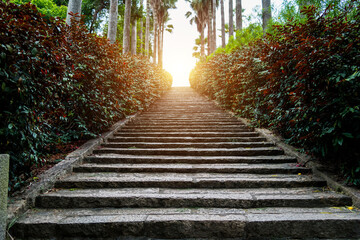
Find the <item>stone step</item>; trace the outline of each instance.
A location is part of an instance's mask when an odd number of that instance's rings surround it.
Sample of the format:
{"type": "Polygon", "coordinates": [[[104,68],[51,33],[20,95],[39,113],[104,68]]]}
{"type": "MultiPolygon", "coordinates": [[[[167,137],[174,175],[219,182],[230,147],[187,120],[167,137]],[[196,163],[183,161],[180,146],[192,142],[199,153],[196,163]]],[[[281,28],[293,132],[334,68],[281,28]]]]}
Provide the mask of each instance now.
{"type": "Polygon", "coordinates": [[[119,143],[110,142],[110,143],[100,145],[104,148],[251,148],[258,148],[271,147],[275,146],[274,143],[266,142],[227,142],[205,143],[195,143],[197,142],[190,143],[186,142],[178,143],[177,142],[173,143],[163,143],[135,142],[127,143],[129,142],[119,143]]]}
{"type": "Polygon", "coordinates": [[[316,188],[286,189],[186,189],[151,188],[147,189],[140,188],[127,188],[123,189],[56,189],[49,193],[40,195],[36,199],[36,207],[43,208],[101,208],[106,207],[129,208],[176,208],[199,207],[241,208],[289,207],[334,207],[347,205],[351,205],[352,201],[350,197],[332,192],[323,192],[322,189],[316,188]]]}
{"type": "Polygon", "coordinates": [[[240,137],[236,138],[222,137],[114,137],[108,139],[108,142],[123,142],[127,143],[134,142],[154,142],[165,143],[169,142],[174,143],[172,142],[191,143],[195,143],[226,142],[235,142],[233,143],[242,142],[265,142],[267,138],[261,137],[240,137]]]}
{"type": "Polygon", "coordinates": [[[115,239],[121,237],[138,237],[172,239],[196,238],[221,239],[229,238],[246,239],[266,239],[281,238],[312,239],[316,238],[339,239],[355,239],[360,237],[359,227],[360,223],[360,212],[356,210],[351,211],[345,208],[337,208],[326,207],[322,208],[260,208],[252,209],[230,208],[101,208],[93,209],[89,208],[77,209],[36,209],[30,210],[29,214],[20,218],[16,223],[11,232],[15,237],[22,238],[61,239],[73,237],[94,238],[106,238],[115,239]]]}
{"type": "Polygon", "coordinates": [[[220,129],[225,128],[223,129],[234,128],[245,128],[252,129],[242,124],[233,124],[229,125],[223,124],[215,125],[202,125],[196,124],[198,125],[190,124],[182,124],[184,125],[172,123],[168,124],[152,124],[142,123],[140,124],[130,123],[120,129],[138,128],[143,129],[141,128],[148,129],[150,128],[155,129],[153,128],[160,129],[177,129],[182,128],[201,129],[220,129]]]}
{"type": "Polygon", "coordinates": [[[253,137],[258,137],[260,133],[252,132],[235,132],[237,133],[229,132],[224,133],[222,132],[197,132],[199,133],[191,132],[181,132],[177,133],[165,132],[156,132],[148,133],[150,132],[146,132],[126,133],[118,132],[114,134],[115,137],[119,136],[120,137],[169,137],[226,137],[230,138],[253,137]]]}
{"type": "Polygon", "coordinates": [[[242,122],[234,120],[230,121],[225,121],[207,120],[189,121],[185,120],[179,121],[174,121],[172,120],[168,121],[160,120],[156,121],[152,120],[144,121],[140,121],[136,119],[135,119],[126,125],[131,126],[171,126],[182,126],[186,127],[197,126],[215,126],[213,127],[222,126],[230,126],[232,125],[245,126],[242,122]]]}
{"type": "Polygon", "coordinates": [[[97,149],[92,152],[95,154],[119,154],[142,155],[165,155],[188,156],[260,156],[279,155],[284,154],[284,151],[281,149],[273,147],[261,147],[257,148],[233,148],[229,149],[223,148],[174,148],[155,148],[151,149],[147,148],[103,148],[97,149]]]}
{"type": "Polygon", "coordinates": [[[266,174],[249,174],[233,173],[229,174],[221,173],[73,173],[72,175],[60,180],[55,183],[55,188],[138,188],[287,188],[310,187],[322,187],[326,185],[326,182],[311,175],[279,174],[270,175],[266,174]]]}
{"type": "Polygon", "coordinates": [[[262,174],[308,174],[312,172],[309,168],[297,167],[295,163],[271,164],[222,164],[184,164],[178,163],[174,164],[156,164],[152,163],[146,164],[126,164],[122,163],[114,164],[101,164],[87,163],[73,168],[73,172],[105,172],[142,173],[148,172],[149,173],[171,172],[176,173],[239,173],[262,174]]]}
{"type": "Polygon", "coordinates": [[[205,128],[201,129],[197,128],[185,128],[169,129],[165,127],[163,128],[139,128],[131,127],[129,128],[125,127],[120,129],[118,132],[122,132],[124,133],[131,132],[129,133],[136,132],[145,132],[149,133],[156,132],[164,132],[168,133],[169,132],[174,133],[193,132],[191,133],[214,132],[226,133],[229,132],[231,133],[236,132],[250,132],[253,130],[252,129],[244,127],[228,128],[205,128]]]}
{"type": "Polygon", "coordinates": [[[87,157],[83,160],[85,164],[86,163],[101,163],[106,164],[131,163],[135,164],[144,163],[154,163],[152,164],[161,163],[181,163],[196,164],[207,163],[212,164],[219,163],[223,164],[228,163],[247,163],[251,164],[270,163],[296,163],[296,158],[291,157],[282,155],[274,156],[220,156],[216,157],[208,156],[161,156],[157,155],[153,156],[140,155],[142,156],[132,155],[110,154],[102,154],[100,155],[95,155],[87,157]]]}

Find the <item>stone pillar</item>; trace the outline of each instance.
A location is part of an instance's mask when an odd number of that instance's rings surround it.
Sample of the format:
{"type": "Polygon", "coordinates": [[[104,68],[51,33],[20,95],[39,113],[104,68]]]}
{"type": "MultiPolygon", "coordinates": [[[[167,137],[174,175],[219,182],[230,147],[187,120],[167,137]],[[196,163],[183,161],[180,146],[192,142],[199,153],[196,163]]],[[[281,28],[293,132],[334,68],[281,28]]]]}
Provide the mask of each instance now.
{"type": "Polygon", "coordinates": [[[9,155],[0,155],[0,240],[4,240],[6,236],[6,230],[7,210],[7,201],[8,191],[9,171],[9,155]]]}

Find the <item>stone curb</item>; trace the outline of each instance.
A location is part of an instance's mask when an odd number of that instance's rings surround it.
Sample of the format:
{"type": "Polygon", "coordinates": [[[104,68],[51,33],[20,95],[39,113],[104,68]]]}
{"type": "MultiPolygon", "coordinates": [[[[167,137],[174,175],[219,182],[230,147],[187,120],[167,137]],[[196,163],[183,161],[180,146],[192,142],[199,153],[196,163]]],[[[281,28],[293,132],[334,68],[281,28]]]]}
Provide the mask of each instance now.
{"type": "MultiPolygon", "coordinates": [[[[295,147],[292,146],[285,143],[282,138],[271,131],[267,129],[259,128],[253,128],[269,141],[275,143],[279,147],[284,150],[285,154],[296,158],[299,162],[307,167],[312,169],[313,174],[318,176],[324,179],[329,187],[338,192],[341,192],[351,197],[353,202],[353,206],[360,208],[360,192],[353,188],[344,185],[336,181],[335,177],[326,172],[319,170],[325,167],[313,161],[309,155],[302,153],[298,152],[295,147]]],[[[215,100],[213,100],[203,94],[199,94],[206,98],[210,101],[214,102],[217,106],[227,112],[234,117],[238,119],[248,126],[250,126],[249,120],[244,118],[236,117],[234,113],[229,110],[225,109],[215,100]]]]}
{"type": "Polygon", "coordinates": [[[53,187],[55,182],[60,178],[71,172],[74,165],[75,166],[81,164],[83,159],[87,156],[91,154],[95,148],[100,144],[106,142],[115,132],[119,130],[122,126],[131,121],[141,113],[141,110],[138,113],[131,115],[124,119],[114,124],[110,129],[110,130],[100,135],[98,138],[89,140],[81,146],[76,150],[68,154],[63,161],[62,161],[38,176],[39,180],[38,182],[31,183],[20,195],[13,198],[9,200],[8,207],[7,224],[11,226],[12,223],[29,209],[35,206],[35,199],[38,195],[47,191],[53,187]]]}

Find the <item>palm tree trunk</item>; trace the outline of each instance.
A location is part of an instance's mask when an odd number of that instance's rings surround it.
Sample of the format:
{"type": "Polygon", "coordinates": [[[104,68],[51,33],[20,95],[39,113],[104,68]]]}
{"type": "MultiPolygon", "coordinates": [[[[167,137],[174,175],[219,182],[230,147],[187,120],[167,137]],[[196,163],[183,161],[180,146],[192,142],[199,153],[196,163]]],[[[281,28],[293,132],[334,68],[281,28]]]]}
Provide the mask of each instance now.
{"type": "MultiPolygon", "coordinates": [[[[233,20],[233,0],[229,0],[229,39],[232,35],[233,36],[234,31],[233,20]]],[[[240,0],[236,0],[238,1],[240,0]]]]}
{"type": "Polygon", "coordinates": [[[70,0],[68,4],[68,8],[67,13],[66,22],[70,27],[71,23],[71,20],[73,16],[70,15],[70,13],[77,14],[77,17],[74,19],[77,21],[79,21],[81,17],[81,10],[82,0],[70,0]]]}
{"type": "Polygon", "coordinates": [[[212,8],[212,0],[208,0],[209,7],[208,10],[208,54],[209,56],[212,52],[212,43],[213,39],[212,34],[213,36],[212,29],[213,31],[212,24],[212,17],[213,13],[212,8]]]}
{"type": "MultiPolygon", "coordinates": [[[[139,52],[142,56],[143,52],[143,17],[141,17],[139,23],[138,21],[139,27],[139,38],[140,42],[139,47],[139,52]]],[[[143,5],[143,0],[141,0],[140,5],[141,8],[143,5]]]]}
{"type": "Polygon", "coordinates": [[[236,0],[236,30],[242,30],[242,4],[241,0],[236,0]]]}
{"type": "Polygon", "coordinates": [[[148,56],[149,56],[149,43],[150,27],[150,5],[149,1],[151,0],[147,0],[146,3],[146,22],[145,39],[145,55],[148,56]]]}
{"type": "Polygon", "coordinates": [[[157,40],[158,36],[157,31],[157,21],[155,13],[154,15],[154,28],[153,26],[154,30],[154,42],[153,46],[154,44],[153,51],[153,63],[156,64],[157,62],[156,58],[157,54],[157,40]]]}
{"type": "Polygon", "coordinates": [[[116,40],[117,25],[118,15],[118,0],[111,0],[110,3],[109,19],[108,30],[108,36],[107,36],[110,42],[110,43],[114,44],[116,40]]]}
{"type": "Polygon", "coordinates": [[[130,29],[131,7],[131,0],[125,0],[125,13],[123,37],[123,53],[128,53],[130,50],[130,29]]]}
{"type": "Polygon", "coordinates": [[[213,0],[213,36],[212,34],[213,38],[213,44],[212,51],[213,53],[216,49],[216,40],[217,36],[216,31],[217,33],[216,26],[216,0],[213,0]]]}
{"type": "Polygon", "coordinates": [[[205,43],[204,36],[204,25],[202,25],[201,30],[200,36],[201,38],[201,46],[200,55],[201,59],[203,58],[205,54],[204,47],[205,43]]]}
{"type": "Polygon", "coordinates": [[[268,25],[271,19],[271,1],[269,0],[262,0],[262,11],[263,29],[263,33],[265,34],[268,27],[268,25]]]}
{"type": "Polygon", "coordinates": [[[137,49],[136,50],[137,46],[137,36],[136,32],[137,28],[136,24],[137,22],[135,19],[132,25],[131,40],[131,53],[132,55],[136,55],[137,49]]]}
{"type": "Polygon", "coordinates": [[[161,47],[161,41],[162,35],[161,37],[162,30],[161,32],[162,26],[161,24],[158,24],[158,39],[157,37],[158,42],[157,47],[158,45],[158,64],[161,68],[162,66],[162,62],[161,47]]]}
{"type": "Polygon", "coordinates": [[[226,45],[225,42],[225,23],[224,8],[224,0],[221,0],[221,30],[222,42],[222,46],[224,49],[226,45]]]}

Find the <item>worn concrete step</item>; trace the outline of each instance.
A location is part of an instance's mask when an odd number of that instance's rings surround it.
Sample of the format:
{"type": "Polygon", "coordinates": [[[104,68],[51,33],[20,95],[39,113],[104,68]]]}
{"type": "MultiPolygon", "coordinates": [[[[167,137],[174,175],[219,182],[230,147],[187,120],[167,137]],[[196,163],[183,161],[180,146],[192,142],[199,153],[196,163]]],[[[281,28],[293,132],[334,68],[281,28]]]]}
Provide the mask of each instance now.
{"type": "Polygon", "coordinates": [[[95,154],[119,154],[142,155],[165,155],[188,156],[259,156],[279,155],[284,154],[284,150],[274,147],[266,147],[252,148],[233,148],[229,149],[223,148],[165,148],[111,148],[103,148],[97,149],[92,152],[95,154]]]}
{"type": "Polygon", "coordinates": [[[148,132],[144,132],[126,133],[118,132],[114,134],[115,138],[116,136],[127,137],[140,137],[138,136],[147,137],[226,137],[230,138],[249,137],[258,137],[260,133],[254,132],[225,132],[227,133],[219,132],[197,132],[199,133],[191,132],[181,132],[177,133],[167,132],[154,132],[150,133],[148,132]]]}
{"type": "Polygon", "coordinates": [[[263,174],[308,174],[312,172],[309,168],[297,167],[295,163],[271,164],[223,164],[225,163],[217,164],[183,164],[179,163],[173,164],[134,164],[120,164],[122,163],[114,164],[101,164],[87,163],[73,168],[73,172],[114,172],[133,173],[140,172],[156,173],[163,172],[186,173],[240,173],[263,174]]]}
{"type": "Polygon", "coordinates": [[[176,143],[178,142],[172,143],[164,143],[134,142],[128,143],[130,142],[118,143],[111,142],[100,145],[104,148],[257,148],[272,147],[276,144],[269,142],[228,142],[206,143],[198,143],[194,142],[192,143],[184,142],[176,143]]]}
{"type": "Polygon", "coordinates": [[[151,188],[147,189],[131,188],[123,189],[56,189],[49,193],[43,194],[36,198],[36,207],[43,208],[90,208],[113,207],[150,208],[168,208],[201,207],[240,208],[288,207],[333,207],[353,204],[351,198],[344,195],[331,192],[324,192],[320,189],[316,188],[286,189],[189,189],[185,190],[181,189],[167,189],[151,188]]]}
{"type": "Polygon", "coordinates": [[[220,130],[225,129],[223,130],[230,129],[253,129],[244,125],[226,125],[214,126],[190,125],[131,125],[129,124],[121,128],[122,130],[127,129],[131,129],[131,130],[135,129],[150,130],[155,130],[153,129],[161,130],[163,129],[169,131],[167,130],[175,131],[180,129],[184,130],[185,129],[197,130],[208,131],[212,129],[217,129],[215,130],[222,129],[220,130]]]}
{"type": "Polygon", "coordinates": [[[134,120],[127,124],[127,126],[170,126],[178,127],[176,126],[183,127],[209,126],[214,127],[231,126],[235,125],[240,126],[247,126],[242,123],[243,122],[235,121],[216,121],[212,120],[204,121],[183,121],[185,120],[179,121],[172,121],[174,120],[168,121],[156,121],[152,120],[146,121],[140,121],[136,119],[134,119],[134,120]]]}
{"type": "Polygon", "coordinates": [[[205,128],[201,129],[197,128],[187,128],[169,129],[165,127],[163,128],[136,128],[133,127],[129,128],[122,128],[117,132],[121,132],[125,133],[130,132],[130,133],[134,132],[144,132],[149,133],[156,132],[177,133],[190,132],[194,133],[211,132],[217,132],[224,133],[231,132],[229,133],[238,132],[249,132],[253,130],[253,129],[248,128],[244,127],[228,128],[205,128]]]}
{"type": "Polygon", "coordinates": [[[259,239],[286,238],[307,239],[322,238],[333,239],[338,238],[355,239],[360,237],[360,212],[356,210],[351,211],[343,207],[335,208],[326,207],[322,208],[258,208],[254,209],[224,208],[120,208],[76,209],[36,209],[30,210],[28,215],[21,217],[12,229],[12,234],[19,238],[34,238],[51,239],[55,237],[61,239],[68,237],[101,238],[116,238],[133,236],[155,238],[175,239],[194,238],[218,238],[259,239]]]}
{"type": "Polygon", "coordinates": [[[143,163],[182,163],[195,164],[208,163],[210,164],[219,163],[223,164],[228,163],[248,163],[252,164],[269,163],[296,163],[296,158],[291,157],[283,155],[273,156],[220,156],[216,157],[208,156],[164,156],[154,155],[150,156],[143,155],[139,156],[135,155],[109,154],[103,154],[99,155],[95,155],[86,157],[83,161],[86,163],[100,163],[107,164],[128,163],[132,163],[136,164],[143,163]]]}
{"type": "Polygon", "coordinates": [[[108,142],[123,142],[127,143],[136,142],[148,142],[171,143],[175,142],[188,143],[195,143],[226,142],[235,142],[233,143],[242,142],[263,142],[267,141],[266,138],[262,137],[240,137],[236,138],[222,137],[114,137],[108,139],[108,142]]]}
{"type": "Polygon", "coordinates": [[[229,174],[221,173],[75,173],[54,183],[56,188],[128,188],[132,187],[147,188],[155,188],[159,187],[164,188],[282,188],[313,187],[321,187],[326,185],[326,182],[313,176],[289,174],[249,174],[233,173],[229,174]]]}
{"type": "Polygon", "coordinates": [[[168,124],[150,124],[144,123],[138,124],[130,123],[125,126],[121,128],[123,129],[136,128],[142,128],[146,129],[150,128],[155,129],[153,128],[160,129],[177,129],[182,128],[201,129],[211,129],[216,128],[214,129],[219,129],[226,128],[224,129],[231,128],[246,128],[251,129],[251,128],[246,126],[243,124],[233,124],[225,125],[227,124],[217,125],[204,125],[196,124],[198,125],[191,124],[193,125],[185,124],[182,125],[178,124],[172,124],[174,123],[168,124]]]}
{"type": "Polygon", "coordinates": [[[168,124],[166,123],[175,124],[214,124],[218,125],[225,124],[243,124],[240,120],[234,119],[219,120],[206,118],[198,119],[188,119],[176,120],[176,121],[172,119],[156,119],[158,120],[150,119],[146,119],[146,121],[142,121],[139,116],[131,122],[134,123],[142,123],[161,124],[168,124]]]}

